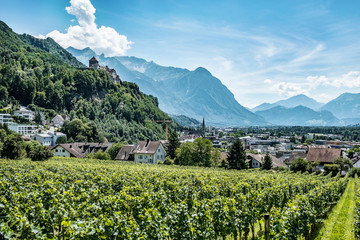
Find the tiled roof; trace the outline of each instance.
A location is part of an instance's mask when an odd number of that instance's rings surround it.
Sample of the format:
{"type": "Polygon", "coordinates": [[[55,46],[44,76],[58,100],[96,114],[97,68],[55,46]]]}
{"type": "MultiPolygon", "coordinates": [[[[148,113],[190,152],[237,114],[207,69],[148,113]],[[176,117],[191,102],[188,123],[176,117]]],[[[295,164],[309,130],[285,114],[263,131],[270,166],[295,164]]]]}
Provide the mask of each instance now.
{"type": "Polygon", "coordinates": [[[57,146],[61,146],[62,147],[71,154],[71,156],[79,158],[83,158],[87,156],[85,155],[88,153],[93,153],[96,151],[101,150],[105,152],[106,151],[114,144],[112,143],[90,143],[76,142],[78,143],[63,144],[59,144],[53,148],[54,150],[57,146]]]}
{"type": "Polygon", "coordinates": [[[139,141],[134,150],[133,151],[134,154],[154,154],[160,145],[162,143],[159,141],[139,141]]]}
{"type": "Polygon", "coordinates": [[[133,153],[134,146],[132,145],[125,145],[127,146],[123,146],[120,150],[115,158],[115,160],[130,160],[129,158],[133,153]]]}
{"type": "MultiPolygon", "coordinates": [[[[272,161],[273,168],[276,167],[287,167],[287,165],[281,161],[281,160],[270,154],[268,155],[271,157],[272,161]]],[[[258,154],[246,153],[247,157],[249,157],[253,158],[262,164],[265,158],[266,154],[258,154]]]]}
{"type": "Polygon", "coordinates": [[[306,157],[306,160],[311,161],[317,161],[320,163],[332,163],[334,162],[336,158],[341,157],[342,151],[341,149],[329,148],[310,148],[306,157]]]}

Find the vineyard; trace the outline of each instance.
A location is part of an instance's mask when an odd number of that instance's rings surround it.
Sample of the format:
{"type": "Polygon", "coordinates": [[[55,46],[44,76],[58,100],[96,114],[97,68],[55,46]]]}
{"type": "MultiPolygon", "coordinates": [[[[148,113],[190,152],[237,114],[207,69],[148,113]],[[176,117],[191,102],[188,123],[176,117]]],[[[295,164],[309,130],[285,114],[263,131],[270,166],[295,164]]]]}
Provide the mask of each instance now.
{"type": "Polygon", "coordinates": [[[294,174],[289,172],[277,173],[253,170],[241,171],[229,171],[213,168],[179,167],[160,165],[142,165],[131,163],[108,161],[61,159],[55,159],[45,162],[16,161],[0,160],[0,231],[6,238],[25,239],[46,239],[50,238],[65,239],[153,239],[239,239],[264,238],[264,214],[270,214],[271,221],[270,234],[272,239],[310,239],[316,227],[327,215],[332,206],[338,201],[345,189],[348,181],[347,177],[343,178],[308,174],[294,174]]]}

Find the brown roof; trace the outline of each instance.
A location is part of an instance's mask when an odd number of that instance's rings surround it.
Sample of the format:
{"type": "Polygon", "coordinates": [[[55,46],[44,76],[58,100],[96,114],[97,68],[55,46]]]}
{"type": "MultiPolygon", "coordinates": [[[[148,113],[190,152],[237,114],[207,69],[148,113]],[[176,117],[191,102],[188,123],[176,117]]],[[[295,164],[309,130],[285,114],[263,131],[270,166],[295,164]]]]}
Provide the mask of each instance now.
{"type": "Polygon", "coordinates": [[[307,155],[306,153],[300,152],[293,152],[290,157],[291,158],[289,158],[284,161],[288,164],[290,164],[298,158],[300,157],[305,159],[307,155]]]}
{"type": "Polygon", "coordinates": [[[317,161],[320,163],[332,163],[334,162],[336,158],[341,157],[342,151],[341,149],[327,148],[310,148],[306,157],[306,160],[311,161],[317,161]]]}
{"type": "Polygon", "coordinates": [[[80,158],[84,158],[86,156],[85,153],[82,153],[82,150],[75,145],[73,144],[60,144],[56,145],[53,149],[54,150],[58,147],[60,146],[61,147],[67,151],[69,152],[71,157],[80,158]]]}
{"type": "Polygon", "coordinates": [[[131,154],[133,157],[133,152],[134,146],[132,145],[125,145],[127,146],[123,146],[120,150],[115,158],[115,160],[132,160],[131,154]]]}
{"type": "Polygon", "coordinates": [[[162,143],[159,141],[139,141],[134,150],[133,151],[134,154],[154,154],[160,145],[162,143]]]}
{"type": "Polygon", "coordinates": [[[98,62],[98,61],[94,56],[88,61],[93,62],[98,62]]]}
{"type": "MultiPolygon", "coordinates": [[[[246,154],[248,159],[251,158],[252,158],[261,163],[262,164],[266,155],[267,154],[256,154],[248,153],[246,154]]],[[[281,161],[281,160],[270,154],[268,155],[271,157],[272,161],[273,168],[276,167],[287,167],[287,165],[281,161]]]]}
{"type": "Polygon", "coordinates": [[[60,146],[70,153],[71,157],[82,158],[86,157],[87,152],[88,153],[94,153],[97,151],[101,150],[104,152],[108,150],[113,144],[114,143],[91,143],[75,142],[77,143],[64,144],[60,144],[56,145],[53,149],[55,149],[59,146],[60,146]]]}

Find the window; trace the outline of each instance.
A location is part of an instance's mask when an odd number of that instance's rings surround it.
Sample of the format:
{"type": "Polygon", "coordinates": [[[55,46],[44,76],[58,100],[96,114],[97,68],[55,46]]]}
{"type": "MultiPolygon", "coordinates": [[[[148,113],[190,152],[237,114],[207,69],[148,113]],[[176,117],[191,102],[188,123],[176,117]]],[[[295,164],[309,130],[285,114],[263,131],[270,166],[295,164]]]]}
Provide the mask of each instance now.
{"type": "Polygon", "coordinates": [[[143,156],[141,155],[139,155],[139,159],[143,159],[143,156]]]}
{"type": "Polygon", "coordinates": [[[62,152],[65,152],[64,148],[63,150],[62,148],[62,152]]]}
{"type": "Polygon", "coordinates": [[[55,152],[58,152],[58,149],[56,149],[55,152]]]}
{"type": "Polygon", "coordinates": [[[160,148],[159,147],[158,152],[160,152],[160,148]]]}

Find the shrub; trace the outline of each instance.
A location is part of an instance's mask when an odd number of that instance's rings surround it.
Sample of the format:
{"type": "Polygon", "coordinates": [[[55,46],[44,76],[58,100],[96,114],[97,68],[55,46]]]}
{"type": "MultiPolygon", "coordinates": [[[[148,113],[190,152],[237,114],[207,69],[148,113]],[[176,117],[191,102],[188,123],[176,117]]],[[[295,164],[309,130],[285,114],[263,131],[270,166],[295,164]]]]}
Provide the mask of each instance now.
{"type": "Polygon", "coordinates": [[[355,168],[351,168],[349,175],[351,177],[355,177],[355,175],[360,176],[360,168],[353,167],[355,168]]]}
{"type": "Polygon", "coordinates": [[[337,175],[340,171],[340,166],[337,164],[325,164],[324,166],[324,170],[326,174],[330,174],[330,172],[332,177],[333,177],[337,175]]]}
{"type": "Polygon", "coordinates": [[[110,160],[111,158],[109,154],[100,150],[93,154],[93,158],[103,160],[110,160]]]}
{"type": "Polygon", "coordinates": [[[170,156],[167,156],[164,161],[163,164],[168,165],[173,165],[174,164],[174,160],[172,160],[170,156]]]}
{"type": "Polygon", "coordinates": [[[33,145],[33,147],[30,152],[29,155],[32,161],[43,161],[48,159],[53,156],[53,153],[48,147],[40,145],[33,145]]]}

